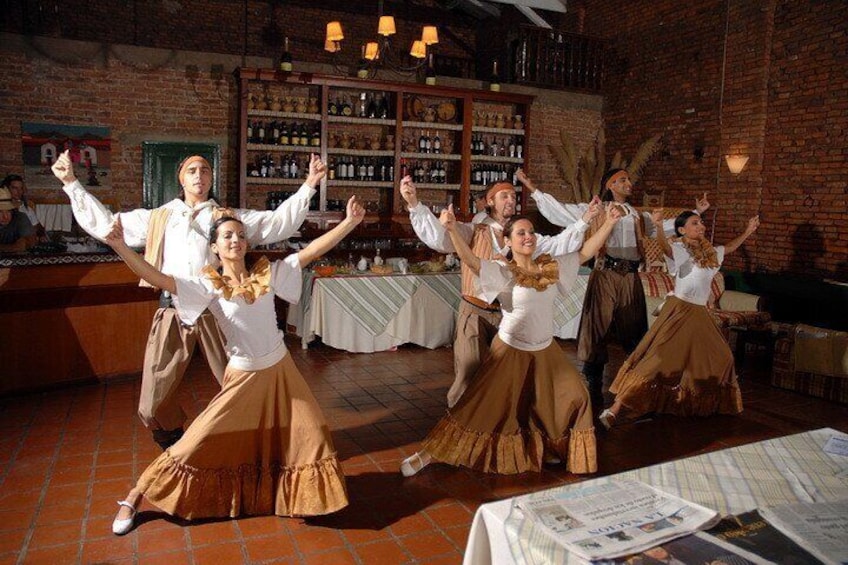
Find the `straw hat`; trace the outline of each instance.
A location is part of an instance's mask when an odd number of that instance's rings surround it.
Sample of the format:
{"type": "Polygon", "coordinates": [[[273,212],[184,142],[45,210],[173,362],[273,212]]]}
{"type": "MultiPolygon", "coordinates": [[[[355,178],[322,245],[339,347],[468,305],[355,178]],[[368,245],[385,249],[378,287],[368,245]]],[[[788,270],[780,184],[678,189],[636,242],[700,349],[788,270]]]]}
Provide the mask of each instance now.
{"type": "Polygon", "coordinates": [[[4,187],[0,187],[0,210],[4,211],[17,209],[19,207],[19,203],[15,200],[13,200],[10,190],[4,187]]]}

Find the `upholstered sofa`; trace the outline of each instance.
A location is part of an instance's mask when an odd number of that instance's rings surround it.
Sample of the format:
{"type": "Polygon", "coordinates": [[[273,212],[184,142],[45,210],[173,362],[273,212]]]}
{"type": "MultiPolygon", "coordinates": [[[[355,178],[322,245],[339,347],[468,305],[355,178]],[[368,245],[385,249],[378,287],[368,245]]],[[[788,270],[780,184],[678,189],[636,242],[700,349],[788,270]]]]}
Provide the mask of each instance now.
{"type": "Polygon", "coordinates": [[[809,395],[848,404],[848,332],[837,331],[800,324],[776,324],[779,329],[775,344],[771,380],[771,385],[809,395]]]}

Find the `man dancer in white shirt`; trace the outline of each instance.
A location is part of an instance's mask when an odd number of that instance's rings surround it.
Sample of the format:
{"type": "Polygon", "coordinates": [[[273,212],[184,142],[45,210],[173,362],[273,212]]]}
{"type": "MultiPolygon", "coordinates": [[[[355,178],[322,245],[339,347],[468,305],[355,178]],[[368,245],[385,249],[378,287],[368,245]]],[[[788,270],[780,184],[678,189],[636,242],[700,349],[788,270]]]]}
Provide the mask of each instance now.
{"type": "MultiPolygon", "coordinates": [[[[454,346],[455,380],[448,393],[448,408],[453,407],[470,384],[497,333],[501,317],[500,304],[489,303],[479,298],[480,286],[479,278],[463,263],[461,267],[462,297],[457,318],[454,346]]],[[[456,231],[468,242],[472,252],[479,258],[489,260],[506,252],[503,236],[503,224],[515,215],[516,191],[510,182],[498,182],[491,185],[486,194],[486,200],[488,215],[478,223],[456,223],[456,231]]],[[[446,230],[430,209],[418,200],[416,187],[408,175],[401,180],[400,193],[407,204],[413,229],[418,237],[429,247],[440,253],[456,253],[455,249],[446,230]]],[[[563,255],[580,249],[590,221],[601,212],[600,202],[596,202],[557,236],[539,235],[535,256],[547,253],[553,255],[563,255]]]]}
{"type": "MultiPolygon", "coordinates": [[[[195,155],[185,159],[179,166],[178,177],[182,191],[181,196],[155,209],[138,209],[120,214],[125,240],[130,247],[145,247],[145,259],[166,274],[184,277],[198,276],[204,267],[217,261],[208,244],[209,231],[212,224],[221,214],[221,208],[210,196],[213,179],[211,166],[205,158],[195,155]]],[[[214,319],[207,310],[192,327],[180,324],[173,302],[179,299],[163,292],[160,298],[160,307],[154,316],[145,354],[138,414],[163,450],[180,439],[186,417],[177,400],[177,389],[198,342],[215,377],[221,383],[227,362],[222,335],[214,319]]],[[[270,244],[290,237],[304,221],[312,197],[325,173],[325,166],[317,156],[312,154],[307,179],[297,192],[273,211],[257,211],[241,209],[229,212],[243,222],[250,245],[270,244]]],[[[92,236],[103,242],[116,217],[84,188],[75,175],[67,150],[52,167],[69,197],[76,222],[92,236]]]]}
{"type": "MultiPolygon", "coordinates": [[[[654,237],[654,226],[649,212],[639,213],[628,201],[633,189],[628,172],[622,169],[610,169],[600,180],[601,201],[612,201],[622,209],[624,215],[614,228],[604,247],[597,253],[594,269],[590,276],[583,307],[578,336],[578,359],[583,362],[583,373],[587,379],[593,407],[598,415],[604,410],[603,377],[608,358],[607,341],[612,333],[629,356],[647,331],[647,315],[643,289],[638,272],[644,260],[642,237],[654,237]]],[[[516,177],[530,192],[541,213],[555,225],[569,225],[587,209],[588,204],[562,204],[552,197],[537,190],[530,179],[520,169],[516,177]]],[[[663,222],[663,232],[670,237],[674,234],[674,218],[663,222]]],[[[697,213],[701,214],[709,208],[705,193],[703,198],[696,200],[697,213]]],[[[590,232],[597,228],[593,225],[590,232]]]]}

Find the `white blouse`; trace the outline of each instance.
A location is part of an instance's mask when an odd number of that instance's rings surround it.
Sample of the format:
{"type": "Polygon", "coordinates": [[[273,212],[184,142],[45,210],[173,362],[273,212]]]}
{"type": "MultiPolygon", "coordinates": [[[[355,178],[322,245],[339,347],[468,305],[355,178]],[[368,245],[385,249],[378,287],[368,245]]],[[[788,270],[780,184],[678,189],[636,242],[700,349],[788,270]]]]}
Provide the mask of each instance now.
{"type": "Polygon", "coordinates": [[[720,267],[710,268],[705,268],[698,265],[694,262],[691,254],[684,244],[680,241],[671,243],[672,258],[666,257],[669,273],[676,276],[673,295],[680,299],[693,304],[706,306],[710,293],[711,283],[723,262],[725,251],[725,246],[716,246],[717,258],[720,267]]]}
{"type": "Polygon", "coordinates": [[[566,294],[576,281],[580,265],[579,253],[575,252],[555,258],[559,268],[559,281],[542,291],[531,288],[516,285],[513,274],[503,262],[481,260],[480,277],[482,291],[479,297],[489,303],[497,298],[501,304],[502,318],[498,333],[502,341],[517,349],[525,351],[539,351],[549,346],[553,339],[554,317],[554,301],[559,293],[566,294]]]}
{"type": "Polygon", "coordinates": [[[210,279],[204,276],[187,278],[175,277],[179,300],[177,310],[182,323],[193,325],[205,309],[209,309],[216,319],[226,339],[226,350],[230,358],[228,365],[240,370],[255,371],[272,366],[284,357],[287,351],[283,339],[283,333],[278,329],[274,301],[275,295],[288,302],[295,303],[299,300],[302,287],[301,267],[297,254],[293,254],[280,261],[271,263],[270,291],[265,293],[249,305],[240,295],[226,300],[220,290],[216,289],[210,279]]]}

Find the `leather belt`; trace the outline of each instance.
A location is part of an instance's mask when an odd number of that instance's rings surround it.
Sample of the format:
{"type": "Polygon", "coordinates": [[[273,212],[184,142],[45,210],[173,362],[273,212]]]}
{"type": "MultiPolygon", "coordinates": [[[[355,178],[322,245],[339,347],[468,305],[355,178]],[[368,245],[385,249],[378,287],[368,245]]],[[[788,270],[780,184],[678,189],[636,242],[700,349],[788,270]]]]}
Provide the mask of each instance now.
{"type": "Polygon", "coordinates": [[[613,257],[606,255],[602,260],[597,263],[597,268],[600,270],[609,270],[620,273],[637,273],[642,262],[637,260],[631,260],[613,257]]]}
{"type": "Polygon", "coordinates": [[[476,307],[487,311],[496,312],[500,311],[500,304],[496,301],[490,304],[482,300],[472,296],[466,295],[462,295],[463,300],[472,305],[476,307]]]}

